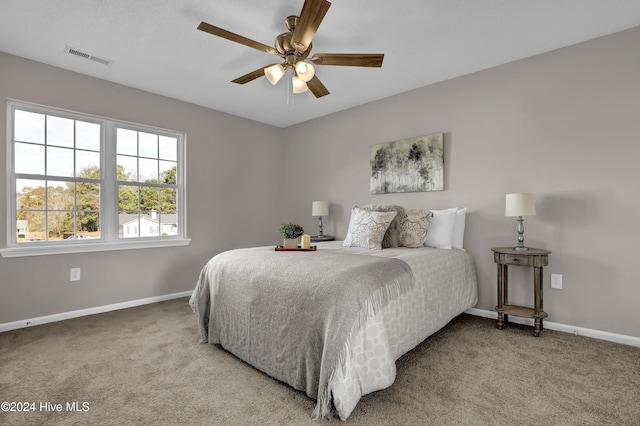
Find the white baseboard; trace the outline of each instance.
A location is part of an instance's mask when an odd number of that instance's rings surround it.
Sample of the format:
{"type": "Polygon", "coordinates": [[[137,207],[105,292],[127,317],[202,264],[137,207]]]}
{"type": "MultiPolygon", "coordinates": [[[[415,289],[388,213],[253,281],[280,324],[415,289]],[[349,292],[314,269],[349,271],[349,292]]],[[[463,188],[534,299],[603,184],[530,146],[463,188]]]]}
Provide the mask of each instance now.
{"type": "MultiPolygon", "coordinates": [[[[90,315],[108,312],[128,308],[190,296],[192,292],[192,290],[183,292],[164,295],[96,307],[61,313],[6,323],[0,323],[0,332],[2,332],[80,317],[90,315]]],[[[636,347],[640,347],[640,338],[580,327],[547,321],[545,319],[544,328],[574,334],[632,346],[636,347]]],[[[474,308],[465,311],[465,313],[486,318],[497,319],[497,312],[474,308]]],[[[509,321],[515,323],[526,325],[533,326],[533,319],[510,316],[509,321]]]]}
{"type": "MultiPolygon", "coordinates": [[[[640,347],[640,338],[636,337],[612,333],[604,331],[596,330],[575,326],[552,322],[544,320],[544,328],[598,339],[637,347],[640,347]]],[[[497,312],[474,308],[472,308],[464,312],[472,315],[495,319],[497,320],[497,312]]],[[[520,324],[533,326],[534,322],[532,318],[523,318],[510,315],[509,322],[520,324]]]]}
{"type": "Polygon", "coordinates": [[[186,291],[184,292],[176,293],[135,300],[119,303],[67,312],[28,319],[6,323],[0,323],[0,332],[2,332],[39,325],[54,322],[80,317],[90,315],[108,312],[122,309],[144,305],[183,297],[187,297],[191,295],[193,291],[186,291]]]}

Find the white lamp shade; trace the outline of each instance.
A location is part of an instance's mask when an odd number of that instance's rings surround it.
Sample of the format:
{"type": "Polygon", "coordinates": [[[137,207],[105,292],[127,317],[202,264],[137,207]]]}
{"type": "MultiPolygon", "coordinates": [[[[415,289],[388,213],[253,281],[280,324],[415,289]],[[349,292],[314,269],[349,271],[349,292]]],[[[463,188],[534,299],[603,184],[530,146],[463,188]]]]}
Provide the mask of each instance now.
{"type": "Polygon", "coordinates": [[[284,67],[280,64],[276,64],[271,66],[264,68],[264,73],[269,82],[273,85],[276,85],[279,80],[284,76],[285,72],[284,67]]]}
{"type": "Polygon", "coordinates": [[[312,64],[302,61],[296,62],[295,68],[297,76],[304,82],[308,82],[313,78],[315,74],[315,70],[312,64]]]}
{"type": "Polygon", "coordinates": [[[532,193],[513,193],[506,195],[505,212],[505,216],[531,216],[536,215],[535,198],[532,193]]]}
{"type": "Polygon", "coordinates": [[[294,94],[298,94],[306,92],[308,88],[307,84],[298,77],[294,76],[292,79],[292,90],[294,94]]]}
{"type": "Polygon", "coordinates": [[[327,202],[323,201],[313,201],[312,204],[312,216],[325,216],[325,217],[329,215],[329,207],[327,202]]]}

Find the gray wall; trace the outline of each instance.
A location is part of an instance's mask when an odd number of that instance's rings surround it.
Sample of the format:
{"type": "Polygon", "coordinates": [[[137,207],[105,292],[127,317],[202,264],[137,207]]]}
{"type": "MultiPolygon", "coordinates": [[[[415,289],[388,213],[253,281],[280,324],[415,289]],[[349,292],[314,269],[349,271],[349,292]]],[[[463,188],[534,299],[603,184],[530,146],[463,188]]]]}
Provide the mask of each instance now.
{"type": "MultiPolygon", "coordinates": [[[[536,193],[538,214],[525,220],[527,245],[553,250],[545,274],[545,306],[550,321],[640,337],[640,270],[634,263],[635,245],[638,240],[640,131],[640,29],[635,29],[417,90],[282,130],[0,53],[0,99],[13,98],[187,132],[188,228],[192,243],[189,247],[4,259],[0,259],[0,323],[193,289],[200,267],[216,252],[235,247],[272,244],[278,239],[277,226],[285,220],[296,220],[315,234],[317,222],[311,215],[311,200],[329,200],[330,215],[325,221],[325,232],[344,238],[351,205],[376,202],[434,209],[456,206],[468,206],[465,246],[477,263],[481,309],[494,309],[496,270],[490,247],[515,244],[515,219],[504,217],[504,195],[509,192],[530,191],[536,193]],[[371,196],[369,192],[369,145],[434,132],[445,132],[445,192],[371,196]],[[548,290],[551,272],[564,274],[564,290],[548,290]],[[82,267],[82,282],[69,282],[70,267],[82,267]]],[[[523,270],[515,272],[512,295],[517,303],[531,302],[531,286],[523,283],[529,277],[523,270]]],[[[5,173],[0,173],[0,224],[6,221],[5,173]]],[[[0,134],[6,134],[5,114],[0,114],[0,134]]],[[[5,165],[5,150],[0,149],[0,164],[5,165]]],[[[4,226],[0,226],[0,242],[6,239],[4,226]]]]}
{"type": "Polygon", "coordinates": [[[282,129],[273,127],[45,65],[6,54],[0,52],[0,134],[2,138],[0,153],[0,246],[6,241],[6,154],[4,139],[6,132],[6,99],[10,98],[187,132],[187,205],[188,235],[193,240],[188,247],[168,248],[14,258],[0,258],[0,323],[8,322],[190,290],[194,287],[200,269],[212,255],[227,249],[260,244],[270,244],[277,241],[280,219],[282,174],[280,165],[282,154],[282,129]],[[81,267],[83,279],[79,282],[69,282],[69,270],[73,267],[81,267]]]}
{"type": "MultiPolygon", "coordinates": [[[[286,129],[287,177],[284,184],[286,210],[315,231],[318,223],[309,215],[313,199],[330,201],[330,215],[325,221],[326,232],[343,238],[348,224],[350,205],[370,203],[398,204],[415,208],[435,209],[468,206],[465,246],[476,262],[479,282],[479,309],[493,310],[496,303],[496,268],[490,248],[516,244],[516,219],[504,217],[505,193],[530,191],[536,194],[537,216],[525,218],[525,241],[529,246],[551,249],[550,264],[544,271],[544,302],[549,321],[640,337],[640,268],[635,264],[639,232],[640,199],[640,29],[638,28],[420,89],[286,129]],[[436,132],[445,132],[445,192],[369,195],[369,145],[436,132]],[[563,290],[549,290],[549,273],[563,274],[563,290]]],[[[517,303],[532,303],[531,271],[515,271],[511,298],[517,303]]]]}

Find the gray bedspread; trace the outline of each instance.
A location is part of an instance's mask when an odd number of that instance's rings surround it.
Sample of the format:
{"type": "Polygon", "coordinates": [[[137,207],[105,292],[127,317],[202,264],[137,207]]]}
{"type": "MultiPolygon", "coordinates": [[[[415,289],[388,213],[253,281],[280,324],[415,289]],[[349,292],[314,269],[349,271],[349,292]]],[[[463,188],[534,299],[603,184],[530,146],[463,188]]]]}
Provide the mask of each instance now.
{"type": "Polygon", "coordinates": [[[264,372],[317,399],[314,418],[327,415],[332,407],[327,385],[346,352],[350,335],[391,300],[413,286],[413,275],[409,266],[400,259],[374,257],[320,250],[313,252],[275,252],[272,246],[226,251],[212,258],[202,270],[196,287],[189,302],[197,317],[202,341],[217,344],[264,372]]]}

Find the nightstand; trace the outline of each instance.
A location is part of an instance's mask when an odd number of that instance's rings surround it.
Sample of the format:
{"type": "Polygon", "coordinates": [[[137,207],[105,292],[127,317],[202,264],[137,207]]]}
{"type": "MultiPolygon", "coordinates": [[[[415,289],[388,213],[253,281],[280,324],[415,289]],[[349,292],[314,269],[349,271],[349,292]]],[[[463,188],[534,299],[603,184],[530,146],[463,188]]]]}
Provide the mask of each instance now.
{"type": "Polygon", "coordinates": [[[311,242],[317,242],[334,241],[336,237],[332,236],[325,235],[321,236],[316,236],[310,236],[311,242]]]}
{"type": "Polygon", "coordinates": [[[548,315],[543,309],[543,291],[542,287],[543,275],[543,267],[548,265],[548,256],[551,252],[549,250],[530,248],[527,250],[516,250],[512,247],[501,247],[497,248],[492,248],[494,255],[494,260],[497,265],[497,278],[498,304],[495,309],[498,313],[497,329],[503,329],[504,323],[508,322],[508,315],[514,315],[519,317],[534,318],[534,324],[533,335],[538,338],[543,327],[543,321],[548,315]],[[534,276],[534,308],[512,305],[508,304],[508,265],[524,266],[533,268],[534,276]]]}

